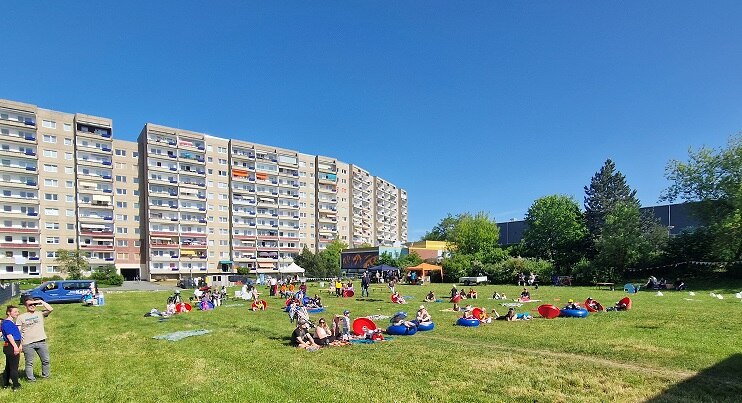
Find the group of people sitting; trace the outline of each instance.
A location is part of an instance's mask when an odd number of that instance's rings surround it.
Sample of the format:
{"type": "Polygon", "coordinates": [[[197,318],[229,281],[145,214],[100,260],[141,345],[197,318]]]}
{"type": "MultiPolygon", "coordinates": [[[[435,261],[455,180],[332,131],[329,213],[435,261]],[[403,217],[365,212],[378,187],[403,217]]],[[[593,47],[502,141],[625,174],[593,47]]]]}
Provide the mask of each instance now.
{"type": "Polygon", "coordinates": [[[509,321],[528,320],[533,319],[531,315],[527,313],[519,316],[511,306],[505,315],[500,315],[494,308],[489,315],[485,309],[479,309],[475,316],[474,308],[470,305],[466,305],[462,318],[467,319],[476,319],[483,323],[490,323],[494,320],[509,321]]]}
{"type": "Polygon", "coordinates": [[[662,278],[659,280],[654,276],[650,276],[647,283],[643,286],[647,289],[658,290],[672,289],[679,290],[685,290],[687,287],[685,283],[679,278],[675,278],[677,279],[669,286],[666,279],[662,278]]]}
{"type": "Polygon", "coordinates": [[[459,303],[461,300],[470,299],[477,299],[478,295],[477,291],[472,288],[467,292],[465,289],[458,290],[455,284],[451,290],[451,301],[454,305],[453,309],[456,311],[460,310],[459,303]]]}
{"type": "Polygon", "coordinates": [[[399,304],[406,304],[407,302],[405,298],[398,293],[399,292],[394,291],[391,296],[392,303],[393,302],[399,304]]]}
{"type": "MultiPolygon", "coordinates": [[[[588,307],[593,310],[601,312],[604,311],[624,311],[628,308],[626,304],[623,299],[618,301],[613,307],[606,308],[596,300],[590,297],[588,297],[585,302],[586,307],[588,307]]],[[[582,309],[579,303],[574,301],[573,299],[569,299],[567,304],[565,305],[563,309],[571,310],[575,310],[582,309]]]]}
{"type": "Polygon", "coordinates": [[[504,293],[500,294],[499,292],[495,291],[493,294],[492,299],[499,300],[503,300],[507,299],[507,297],[504,293]]]}
{"type": "MultiPolygon", "coordinates": [[[[282,298],[287,298],[294,295],[296,291],[296,285],[291,281],[285,282],[281,280],[279,288],[279,296],[282,298]]],[[[305,282],[301,282],[298,288],[300,293],[307,294],[307,287],[305,282]]]]}
{"type": "Polygon", "coordinates": [[[320,318],[316,325],[310,321],[308,315],[300,315],[297,322],[297,326],[292,335],[292,344],[296,347],[313,351],[325,346],[341,346],[348,345],[353,337],[351,331],[350,311],[345,310],[342,315],[335,315],[330,326],[327,322],[324,317],[320,318]],[[313,332],[310,330],[314,328],[313,332]]]}
{"type": "Polygon", "coordinates": [[[347,284],[343,283],[340,278],[338,278],[334,281],[334,285],[335,291],[337,297],[342,297],[346,295],[346,292],[353,292],[354,294],[354,287],[352,281],[349,280],[347,284]]]}

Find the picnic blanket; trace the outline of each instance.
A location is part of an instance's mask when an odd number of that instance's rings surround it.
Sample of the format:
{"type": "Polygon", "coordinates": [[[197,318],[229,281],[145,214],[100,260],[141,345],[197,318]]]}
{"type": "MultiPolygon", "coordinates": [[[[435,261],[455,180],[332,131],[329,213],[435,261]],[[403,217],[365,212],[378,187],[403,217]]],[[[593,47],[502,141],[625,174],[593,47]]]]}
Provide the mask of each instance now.
{"type": "Polygon", "coordinates": [[[520,307],[524,304],[521,303],[513,302],[511,303],[503,303],[500,305],[507,307],[514,307],[512,308],[520,307]]]}
{"type": "Polygon", "coordinates": [[[390,318],[390,316],[384,315],[370,315],[366,317],[368,318],[375,321],[377,320],[381,320],[390,318]]]}
{"type": "Polygon", "coordinates": [[[373,344],[378,341],[379,342],[381,342],[390,341],[394,339],[391,337],[385,336],[383,340],[378,340],[376,341],[368,339],[351,339],[350,342],[354,344],[373,344]]]}
{"type": "Polygon", "coordinates": [[[210,330],[201,329],[200,330],[180,331],[163,335],[158,336],[154,336],[153,339],[165,340],[172,341],[178,341],[185,338],[192,336],[204,335],[210,333],[210,330]]]}

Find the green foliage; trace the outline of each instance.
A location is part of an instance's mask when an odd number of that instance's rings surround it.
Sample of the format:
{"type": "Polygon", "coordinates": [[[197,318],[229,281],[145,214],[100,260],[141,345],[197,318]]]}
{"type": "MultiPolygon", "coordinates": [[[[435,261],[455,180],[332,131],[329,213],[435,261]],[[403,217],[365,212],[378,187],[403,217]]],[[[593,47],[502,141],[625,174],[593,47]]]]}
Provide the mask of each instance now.
{"type": "Polygon", "coordinates": [[[301,253],[294,257],[294,262],[301,267],[305,269],[305,275],[308,277],[325,277],[324,268],[320,263],[319,256],[311,252],[305,245],[301,253]]]}
{"type": "Polygon", "coordinates": [[[518,272],[527,274],[531,272],[537,275],[538,281],[542,284],[548,282],[554,270],[553,264],[545,260],[529,258],[511,257],[500,262],[484,266],[483,270],[491,282],[497,284],[514,284],[517,279],[518,272]]]}
{"type": "Polygon", "coordinates": [[[242,275],[249,275],[251,271],[249,267],[245,266],[239,266],[241,267],[237,267],[236,270],[237,274],[242,275]]]}
{"type": "Polygon", "coordinates": [[[91,278],[100,284],[105,284],[115,286],[119,286],[123,284],[124,278],[123,276],[117,273],[117,268],[113,265],[104,265],[96,268],[92,271],[91,278]]]}
{"type": "Polygon", "coordinates": [[[409,267],[418,265],[423,261],[421,257],[414,251],[409,254],[401,254],[396,258],[387,252],[383,252],[379,257],[377,264],[384,264],[402,269],[405,269],[409,267]]]}
{"type": "Polygon", "coordinates": [[[446,241],[450,242],[454,239],[452,235],[456,227],[463,217],[470,216],[468,213],[460,214],[456,216],[453,216],[449,213],[446,217],[441,220],[432,230],[424,235],[421,240],[438,241],[446,241]]]}
{"type": "Polygon", "coordinates": [[[462,215],[450,235],[450,241],[453,244],[454,254],[458,254],[471,255],[474,260],[486,263],[492,263],[503,260],[506,255],[499,245],[499,228],[494,220],[491,220],[488,214],[484,212],[479,212],[475,215],[462,215]]]}
{"type": "Polygon", "coordinates": [[[326,249],[320,252],[316,255],[317,265],[316,272],[318,277],[332,277],[341,275],[340,264],[341,251],[347,247],[346,244],[338,240],[334,240],[327,245],[326,249]]]}
{"type": "Polygon", "coordinates": [[[442,263],[444,274],[444,281],[453,283],[458,282],[458,277],[467,276],[472,266],[472,258],[470,255],[460,254],[454,254],[451,258],[445,259],[442,263]]]}
{"type": "Polygon", "coordinates": [[[607,280],[616,280],[627,268],[635,266],[641,262],[645,262],[651,247],[642,230],[642,222],[639,208],[632,204],[620,203],[613,206],[612,210],[605,216],[605,221],[601,231],[601,235],[596,242],[597,254],[595,261],[602,268],[607,280]]]}
{"type": "Polygon", "coordinates": [[[529,209],[526,218],[527,227],[522,241],[524,253],[528,256],[532,256],[552,262],[559,267],[565,268],[569,267],[584,256],[585,243],[588,233],[583,216],[576,201],[571,197],[563,195],[551,195],[537,199],[529,209]]]}
{"type": "Polygon", "coordinates": [[[57,252],[58,257],[56,259],[62,273],[66,273],[68,279],[83,279],[83,273],[81,272],[89,270],[89,264],[79,249],[75,250],[59,249],[57,252]]]}
{"type": "Polygon", "coordinates": [[[584,188],[585,192],[584,203],[587,228],[593,240],[597,240],[600,237],[606,217],[613,209],[616,204],[621,203],[630,205],[637,208],[641,207],[639,200],[636,197],[636,190],[632,190],[628,185],[624,176],[620,171],[616,171],[615,164],[612,160],[608,159],[597,173],[592,177],[590,185],[584,188]]]}
{"type": "Polygon", "coordinates": [[[715,241],[708,245],[712,250],[713,255],[728,261],[742,259],[742,134],[738,134],[729,140],[726,148],[715,150],[705,147],[689,152],[689,159],[685,162],[673,160],[667,164],[665,177],[673,183],[663,194],[663,199],[667,201],[682,200],[688,202],[699,202],[692,205],[696,214],[707,224],[707,234],[715,241]]]}

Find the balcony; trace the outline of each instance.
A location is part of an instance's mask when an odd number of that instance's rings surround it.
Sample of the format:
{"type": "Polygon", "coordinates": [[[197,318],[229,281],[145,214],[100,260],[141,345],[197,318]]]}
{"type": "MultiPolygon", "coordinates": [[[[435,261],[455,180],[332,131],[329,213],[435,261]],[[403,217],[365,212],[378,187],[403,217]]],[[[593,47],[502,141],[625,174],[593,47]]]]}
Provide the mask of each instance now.
{"type": "Polygon", "coordinates": [[[40,230],[39,228],[17,227],[0,227],[0,233],[20,233],[37,234],[41,231],[40,230]]]}
{"type": "Polygon", "coordinates": [[[37,242],[3,242],[5,243],[0,243],[0,248],[20,249],[27,248],[36,249],[40,247],[39,243],[37,242]]]}

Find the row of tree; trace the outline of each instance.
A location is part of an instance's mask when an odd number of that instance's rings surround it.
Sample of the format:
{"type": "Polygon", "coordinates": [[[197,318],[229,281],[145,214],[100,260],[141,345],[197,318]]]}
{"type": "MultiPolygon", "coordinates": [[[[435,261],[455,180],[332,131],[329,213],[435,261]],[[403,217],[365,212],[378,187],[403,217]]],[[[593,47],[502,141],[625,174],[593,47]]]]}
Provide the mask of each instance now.
{"type": "Polygon", "coordinates": [[[443,261],[449,281],[459,276],[486,273],[495,281],[511,281],[519,271],[531,271],[544,277],[553,274],[569,274],[584,282],[617,280],[623,276],[635,276],[631,270],[661,265],[675,267],[684,262],[695,260],[709,260],[719,262],[736,262],[742,260],[742,138],[738,135],[730,140],[726,148],[715,150],[704,147],[696,151],[690,151],[688,161],[669,161],[665,175],[673,184],[661,195],[661,200],[668,202],[680,201],[691,202],[692,211],[705,225],[671,238],[668,228],[661,225],[651,213],[642,214],[635,190],[629,186],[624,175],[617,170],[613,161],[607,160],[585,188],[583,210],[574,198],[564,195],[550,195],[537,199],[529,208],[525,218],[527,227],[520,243],[503,248],[498,243],[500,235],[496,222],[485,213],[449,215],[441,220],[423,239],[449,242],[451,256],[443,261]]]}

